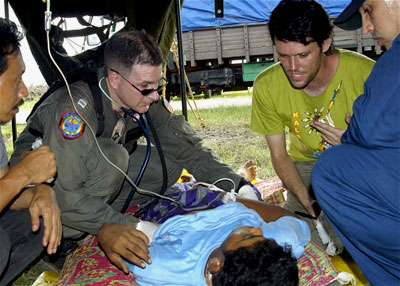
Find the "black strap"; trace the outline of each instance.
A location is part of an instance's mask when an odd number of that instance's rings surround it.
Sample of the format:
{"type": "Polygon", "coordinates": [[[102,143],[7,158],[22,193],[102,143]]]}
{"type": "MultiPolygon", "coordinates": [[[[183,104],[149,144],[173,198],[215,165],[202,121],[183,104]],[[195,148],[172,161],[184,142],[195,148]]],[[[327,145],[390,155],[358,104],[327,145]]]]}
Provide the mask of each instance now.
{"type": "Polygon", "coordinates": [[[84,81],[87,82],[90,88],[92,96],[94,103],[96,115],[98,122],[98,126],[96,134],[96,137],[100,137],[102,134],[104,130],[104,118],[105,120],[104,111],[102,98],[102,94],[97,81],[97,75],[93,76],[89,76],[91,77],[88,79],[83,78],[84,81]]]}

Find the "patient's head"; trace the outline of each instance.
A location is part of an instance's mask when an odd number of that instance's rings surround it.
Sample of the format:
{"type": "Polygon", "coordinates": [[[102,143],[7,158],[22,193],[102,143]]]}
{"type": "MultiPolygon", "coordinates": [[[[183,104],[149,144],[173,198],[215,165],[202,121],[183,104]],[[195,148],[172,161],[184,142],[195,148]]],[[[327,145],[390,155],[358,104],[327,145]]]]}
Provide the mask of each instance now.
{"type": "Polygon", "coordinates": [[[205,275],[208,285],[216,286],[221,285],[298,285],[298,271],[296,258],[292,257],[290,247],[280,247],[274,240],[263,238],[261,228],[246,227],[242,227],[234,230],[221,246],[212,253],[207,263],[205,275]]]}

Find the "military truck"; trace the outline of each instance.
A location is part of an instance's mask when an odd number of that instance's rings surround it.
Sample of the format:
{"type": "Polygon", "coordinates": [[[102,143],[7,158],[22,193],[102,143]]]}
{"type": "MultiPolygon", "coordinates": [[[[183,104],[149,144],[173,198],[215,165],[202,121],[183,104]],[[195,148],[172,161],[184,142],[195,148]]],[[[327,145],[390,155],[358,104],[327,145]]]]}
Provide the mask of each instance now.
{"type": "MultiPolygon", "coordinates": [[[[207,98],[213,94],[219,94],[222,90],[240,90],[251,86],[257,74],[270,65],[277,61],[277,56],[268,29],[267,24],[272,11],[280,0],[254,0],[248,1],[224,0],[223,12],[224,18],[215,18],[214,1],[190,0],[185,0],[181,13],[182,23],[182,37],[185,67],[192,89],[198,93],[203,92],[207,98]]],[[[361,29],[354,31],[346,31],[335,27],[333,40],[336,47],[354,50],[374,58],[379,57],[382,48],[377,45],[370,35],[362,35],[361,29]]],[[[327,11],[332,20],[347,6],[350,0],[317,0],[327,11]]],[[[169,60],[169,90],[175,93],[178,87],[179,79],[175,65],[170,55],[169,60]]]]}

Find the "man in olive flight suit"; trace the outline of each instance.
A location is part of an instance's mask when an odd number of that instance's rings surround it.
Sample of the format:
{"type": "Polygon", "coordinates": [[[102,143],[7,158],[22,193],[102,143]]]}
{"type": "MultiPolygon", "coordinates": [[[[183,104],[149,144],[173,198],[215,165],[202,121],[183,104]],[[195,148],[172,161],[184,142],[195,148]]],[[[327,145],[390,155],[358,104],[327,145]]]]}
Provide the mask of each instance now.
{"type": "MultiPolygon", "coordinates": [[[[164,107],[157,90],[163,78],[162,69],[163,60],[158,45],[144,32],[130,31],[115,34],[107,43],[104,57],[106,75],[98,77],[98,83],[101,90],[104,113],[104,131],[97,139],[102,150],[108,159],[120,168],[122,172],[111,166],[101,155],[94,139],[100,124],[96,116],[94,101],[88,84],[83,81],[77,81],[70,85],[71,93],[76,107],[74,107],[65,87],[59,88],[41,104],[30,118],[26,128],[16,142],[16,149],[11,159],[11,163],[17,163],[23,151],[29,150],[36,136],[42,136],[44,144],[48,144],[56,155],[58,171],[53,186],[62,212],[63,232],[64,238],[76,238],[85,233],[97,235],[99,242],[109,259],[128,274],[128,268],[120,256],[141,267],[145,267],[143,261],[150,262],[148,247],[149,241],[145,234],[136,229],[137,218],[120,213],[121,209],[131,189],[130,184],[126,180],[121,189],[125,172],[134,181],[142,165],[146,152],[146,144],[140,145],[136,141],[143,134],[136,121],[139,114],[148,113],[158,136],[164,154],[168,176],[168,187],[176,183],[184,167],[199,181],[212,183],[221,178],[229,178],[234,182],[236,191],[249,188],[249,184],[228,166],[220,161],[210,149],[202,145],[201,138],[182,117],[172,114],[164,107]]],[[[150,160],[139,187],[146,190],[159,193],[162,185],[163,173],[157,149],[152,146],[150,160]]],[[[134,205],[148,198],[136,193],[130,205],[134,205]]],[[[223,182],[217,186],[229,192],[233,187],[230,182],[223,182]]],[[[151,142],[155,144],[153,133],[151,132],[151,142]]]]}

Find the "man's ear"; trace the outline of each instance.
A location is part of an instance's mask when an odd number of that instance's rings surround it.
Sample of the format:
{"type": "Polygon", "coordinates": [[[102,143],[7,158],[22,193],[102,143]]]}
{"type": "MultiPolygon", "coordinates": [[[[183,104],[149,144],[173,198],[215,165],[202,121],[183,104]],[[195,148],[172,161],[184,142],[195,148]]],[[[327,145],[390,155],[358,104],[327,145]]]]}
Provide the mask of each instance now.
{"type": "Polygon", "coordinates": [[[118,89],[120,83],[120,79],[119,75],[116,72],[110,71],[107,77],[108,79],[108,81],[110,85],[113,89],[118,89]]]}
{"type": "Polygon", "coordinates": [[[332,43],[332,38],[331,36],[325,40],[324,41],[322,44],[322,52],[324,53],[328,51],[332,43]]]}

